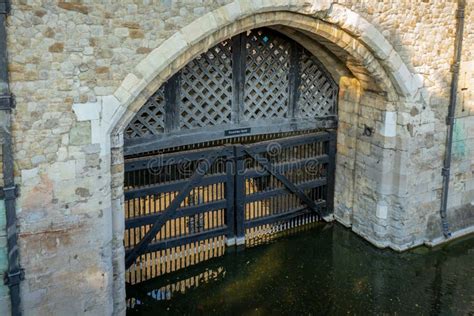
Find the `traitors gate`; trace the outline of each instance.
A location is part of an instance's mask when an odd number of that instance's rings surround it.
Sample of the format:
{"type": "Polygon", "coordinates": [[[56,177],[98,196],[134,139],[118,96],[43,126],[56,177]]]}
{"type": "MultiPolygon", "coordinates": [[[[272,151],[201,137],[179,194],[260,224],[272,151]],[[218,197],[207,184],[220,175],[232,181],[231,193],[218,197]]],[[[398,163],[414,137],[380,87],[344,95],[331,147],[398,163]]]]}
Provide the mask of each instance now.
{"type": "Polygon", "coordinates": [[[226,246],[246,244],[253,245],[272,234],[319,220],[333,210],[338,87],[319,61],[299,44],[272,29],[257,29],[236,36],[215,46],[193,60],[161,86],[137,114],[125,132],[125,235],[127,283],[136,284],[223,254],[226,246]]]}

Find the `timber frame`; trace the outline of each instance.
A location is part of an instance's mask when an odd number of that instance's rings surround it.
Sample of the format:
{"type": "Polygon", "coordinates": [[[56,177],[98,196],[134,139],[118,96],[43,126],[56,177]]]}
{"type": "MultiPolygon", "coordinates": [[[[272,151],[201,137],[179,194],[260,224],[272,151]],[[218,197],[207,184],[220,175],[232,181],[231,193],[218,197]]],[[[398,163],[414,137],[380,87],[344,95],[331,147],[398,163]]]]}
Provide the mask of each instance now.
{"type": "Polygon", "coordinates": [[[262,28],[242,33],[218,44],[196,58],[175,74],[156,91],[130,123],[124,134],[124,152],[126,156],[155,151],[160,149],[240,136],[246,136],[319,129],[337,129],[337,104],[338,86],[329,73],[319,61],[299,44],[273,29],[262,28]]]}

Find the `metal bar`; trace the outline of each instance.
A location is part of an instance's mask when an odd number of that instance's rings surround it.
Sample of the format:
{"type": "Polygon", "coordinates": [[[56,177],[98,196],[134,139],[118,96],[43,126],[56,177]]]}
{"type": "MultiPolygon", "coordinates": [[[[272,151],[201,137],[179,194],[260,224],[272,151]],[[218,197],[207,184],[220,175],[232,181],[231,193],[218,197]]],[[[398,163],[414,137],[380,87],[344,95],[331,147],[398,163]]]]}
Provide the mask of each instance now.
{"type": "Polygon", "coordinates": [[[171,218],[173,212],[180,206],[182,202],[188,195],[192,188],[196,186],[202,178],[208,171],[210,167],[221,153],[221,148],[213,153],[209,154],[204,160],[200,162],[189,182],[185,185],[179,193],[162,214],[162,216],[157,220],[135,248],[129,252],[125,259],[125,267],[128,269],[156,235],[160,231],[162,226],[171,218]]]}
{"type": "Polygon", "coordinates": [[[253,151],[252,147],[244,147],[243,149],[248,155],[254,159],[274,176],[286,187],[293,193],[322,219],[321,213],[318,207],[313,200],[309,198],[306,194],[284,176],[273,168],[272,164],[268,162],[268,160],[257,153],[253,151]]]}
{"type": "MultiPolygon", "coordinates": [[[[199,214],[209,211],[213,210],[222,209],[227,206],[227,200],[222,200],[218,201],[206,203],[196,206],[189,206],[177,209],[168,219],[172,219],[199,214]]],[[[164,214],[161,212],[137,217],[128,218],[125,222],[125,228],[128,229],[152,224],[156,222],[164,214]]]]}
{"type": "Polygon", "coordinates": [[[179,71],[170,78],[165,84],[164,90],[165,102],[165,116],[164,121],[165,129],[164,127],[166,133],[177,130],[179,129],[180,111],[180,88],[181,72],[179,71]]]}
{"type": "MultiPolygon", "coordinates": [[[[180,180],[169,183],[158,184],[151,186],[143,187],[131,190],[125,192],[124,195],[125,200],[130,200],[136,198],[143,197],[156,194],[177,191],[178,191],[190,180],[180,180]]],[[[209,185],[224,182],[228,179],[226,174],[219,174],[217,175],[212,175],[204,177],[200,182],[200,185],[209,185]]]]}
{"type": "MultiPolygon", "coordinates": [[[[286,187],[272,190],[270,190],[250,194],[245,197],[245,202],[248,203],[261,200],[266,199],[284,194],[288,192],[295,193],[285,186],[286,187]]],[[[327,184],[326,178],[308,181],[295,185],[299,190],[302,190],[316,188],[324,186],[327,184]]]]}
{"type": "MultiPolygon", "coordinates": [[[[229,229],[225,226],[222,227],[214,229],[207,230],[202,232],[191,234],[184,236],[172,238],[169,239],[147,244],[143,250],[142,248],[142,252],[153,252],[188,244],[197,242],[208,239],[214,237],[225,235],[229,229]]],[[[130,249],[126,251],[126,257],[131,257],[135,249],[130,249]]]]}
{"type": "Polygon", "coordinates": [[[452,78],[450,90],[450,100],[446,122],[448,129],[446,137],[446,146],[442,172],[443,180],[443,187],[441,200],[440,215],[442,223],[442,229],[444,237],[447,238],[451,237],[451,233],[449,228],[449,224],[447,218],[447,207],[449,196],[449,186],[450,182],[452,151],[455,116],[457,97],[459,78],[459,74],[462,50],[464,27],[464,13],[466,4],[465,0],[458,0],[458,6],[456,14],[456,32],[454,52],[454,58],[452,68],[452,78]]]}

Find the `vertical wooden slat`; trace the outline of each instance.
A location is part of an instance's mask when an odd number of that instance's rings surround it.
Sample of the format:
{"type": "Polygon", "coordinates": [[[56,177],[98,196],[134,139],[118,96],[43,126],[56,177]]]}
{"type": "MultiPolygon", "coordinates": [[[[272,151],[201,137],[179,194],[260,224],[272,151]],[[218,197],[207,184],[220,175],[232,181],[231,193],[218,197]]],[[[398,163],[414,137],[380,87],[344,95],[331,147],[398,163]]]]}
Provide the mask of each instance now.
{"type": "Polygon", "coordinates": [[[328,143],[328,149],[329,161],[327,173],[326,197],[326,206],[327,204],[326,212],[331,214],[334,210],[334,201],[335,179],[335,164],[336,158],[335,160],[336,154],[336,133],[331,131],[330,139],[328,143]]]}
{"type": "Polygon", "coordinates": [[[244,227],[245,217],[245,213],[246,181],[244,176],[245,166],[244,153],[241,146],[237,145],[235,148],[235,154],[236,158],[235,169],[236,167],[234,184],[235,196],[235,234],[237,238],[245,237],[245,231],[244,227]]]}
{"type": "Polygon", "coordinates": [[[244,103],[245,73],[246,53],[247,55],[246,44],[246,37],[243,33],[232,37],[232,76],[233,80],[232,87],[233,94],[232,101],[232,110],[231,119],[232,123],[239,123],[242,118],[244,103]]]}
{"type": "Polygon", "coordinates": [[[181,74],[182,73],[178,72],[174,75],[166,82],[165,87],[164,94],[166,102],[165,103],[165,117],[164,121],[165,129],[164,127],[165,132],[173,131],[179,129],[180,111],[180,101],[179,103],[180,95],[180,80],[181,74]]]}

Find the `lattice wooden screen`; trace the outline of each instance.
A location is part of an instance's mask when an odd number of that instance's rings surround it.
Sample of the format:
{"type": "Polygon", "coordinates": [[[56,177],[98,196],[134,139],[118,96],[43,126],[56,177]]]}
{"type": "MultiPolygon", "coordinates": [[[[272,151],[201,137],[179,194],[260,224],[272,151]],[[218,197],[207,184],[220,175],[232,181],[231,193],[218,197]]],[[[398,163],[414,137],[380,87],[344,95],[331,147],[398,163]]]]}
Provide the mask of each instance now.
{"type": "Polygon", "coordinates": [[[282,37],[277,36],[272,32],[270,33],[263,30],[251,31],[247,39],[247,58],[245,78],[245,89],[244,118],[247,120],[253,120],[273,118],[285,118],[288,109],[289,85],[290,50],[291,44],[282,37]]]}
{"type": "Polygon", "coordinates": [[[151,135],[155,135],[164,131],[165,98],[164,95],[164,84],[146,103],[139,111],[129,125],[125,132],[125,138],[136,138],[145,137],[151,135]]]}
{"type": "Polygon", "coordinates": [[[301,73],[299,90],[298,109],[297,117],[314,118],[336,115],[336,110],[337,87],[316,58],[305,51],[303,51],[300,61],[301,73]]]}
{"type": "Polygon", "coordinates": [[[228,123],[231,121],[232,79],[231,51],[231,47],[228,41],[224,41],[198,57],[185,66],[181,73],[181,112],[180,127],[189,129],[193,128],[217,125],[228,123]]]}
{"type": "Polygon", "coordinates": [[[315,57],[298,44],[272,29],[258,29],[238,35],[215,46],[193,60],[164,84],[147,102],[134,118],[125,132],[125,153],[136,154],[171,146],[176,146],[234,136],[233,130],[256,135],[265,133],[301,130],[336,126],[337,102],[337,85],[315,57]],[[168,135],[172,132],[175,138],[165,141],[163,135],[168,135]],[[322,123],[322,117],[327,122],[322,123]]]}

